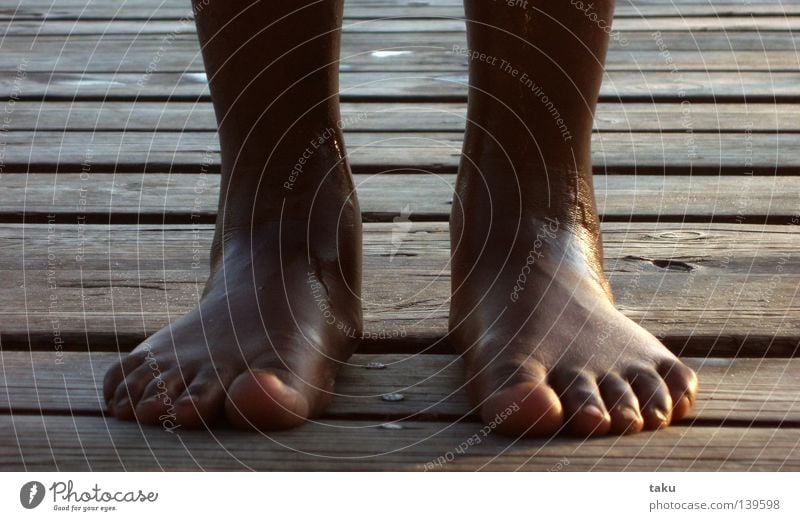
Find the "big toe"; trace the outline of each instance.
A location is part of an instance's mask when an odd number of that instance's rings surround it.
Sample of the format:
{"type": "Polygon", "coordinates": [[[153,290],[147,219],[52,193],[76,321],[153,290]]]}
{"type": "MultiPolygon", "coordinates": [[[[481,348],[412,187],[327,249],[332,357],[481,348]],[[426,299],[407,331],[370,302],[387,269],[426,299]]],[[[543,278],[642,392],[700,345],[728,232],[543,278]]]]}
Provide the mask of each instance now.
{"type": "Polygon", "coordinates": [[[530,381],[518,383],[495,392],[486,399],[481,407],[481,416],[486,425],[500,433],[515,436],[541,437],[553,435],[561,428],[563,421],[563,412],[561,403],[553,389],[543,382],[530,381]]]}
{"type": "Polygon", "coordinates": [[[229,421],[238,428],[274,430],[291,428],[301,425],[309,417],[310,407],[309,400],[302,393],[288,385],[274,373],[266,370],[249,370],[238,376],[230,386],[225,406],[226,415],[229,421]]]}

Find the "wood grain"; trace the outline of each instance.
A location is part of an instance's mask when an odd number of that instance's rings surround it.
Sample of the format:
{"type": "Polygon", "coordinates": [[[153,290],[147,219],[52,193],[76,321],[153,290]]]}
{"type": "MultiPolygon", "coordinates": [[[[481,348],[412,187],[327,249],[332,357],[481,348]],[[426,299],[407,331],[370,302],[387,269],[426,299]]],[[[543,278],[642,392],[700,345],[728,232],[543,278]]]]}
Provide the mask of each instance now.
{"type": "MultiPolygon", "coordinates": [[[[168,223],[181,224],[214,222],[217,212],[219,175],[161,174],[119,174],[90,172],[82,174],[4,174],[0,201],[0,218],[8,222],[47,222],[51,215],[58,215],[59,222],[76,221],[79,216],[86,222],[98,224],[168,223]]],[[[800,209],[796,195],[800,190],[800,176],[664,176],[596,175],[595,194],[601,216],[605,221],[644,221],[760,223],[789,224],[800,209]]],[[[368,222],[391,221],[406,212],[409,219],[416,221],[447,221],[452,207],[455,174],[422,174],[394,171],[384,174],[357,174],[355,178],[362,215],[368,222]]]]}
{"type": "MultiPolygon", "coordinates": [[[[211,132],[123,132],[107,131],[91,132],[17,131],[5,133],[4,169],[5,173],[44,172],[78,172],[97,170],[124,172],[162,172],[178,171],[190,173],[219,171],[219,147],[216,134],[211,132]]],[[[593,134],[592,153],[595,173],[686,174],[794,174],[800,166],[800,156],[795,152],[800,146],[800,134],[764,134],[732,133],[720,134],[643,132],[639,133],[608,132],[593,134]]],[[[463,134],[451,132],[378,133],[368,132],[345,132],[349,161],[355,173],[377,173],[390,170],[409,169],[443,173],[456,171],[461,157],[463,134]]]]}
{"type": "Polygon", "coordinates": [[[289,432],[253,433],[227,431],[203,432],[166,432],[158,427],[132,427],[132,424],[92,417],[36,416],[0,416],[0,429],[14,434],[0,439],[0,461],[4,470],[50,471],[257,470],[356,470],[633,471],[757,471],[800,471],[800,428],[759,428],[675,427],[657,432],[619,438],[598,438],[585,441],[566,439],[544,440],[513,440],[490,433],[485,437],[480,433],[485,427],[478,423],[403,422],[401,429],[382,429],[369,422],[352,422],[336,426],[310,424],[289,432]]]}
{"type": "MultiPolygon", "coordinates": [[[[688,71],[677,73],[654,71],[609,71],[600,90],[600,102],[642,102],[767,103],[800,101],[800,72],[771,72],[767,71],[717,72],[688,71]]],[[[178,73],[156,72],[148,76],[137,73],[93,72],[31,72],[0,75],[0,100],[17,96],[17,101],[132,101],[208,101],[207,80],[205,73],[196,72],[178,73]]],[[[441,102],[465,102],[467,92],[467,74],[424,72],[345,72],[340,74],[340,96],[344,101],[441,102]]]]}
{"type": "MultiPolygon", "coordinates": [[[[613,21],[613,30],[618,31],[661,31],[665,32],[682,31],[731,31],[796,31],[800,25],[800,17],[780,12],[763,12],[756,18],[746,11],[723,16],[713,16],[713,11],[709,9],[706,16],[695,16],[680,13],[676,16],[641,17],[635,16],[617,16],[613,21]]],[[[439,13],[409,12],[407,8],[395,9],[390,8],[378,9],[372,7],[361,9],[351,5],[346,13],[343,24],[343,33],[392,33],[416,31],[421,33],[462,32],[466,31],[463,10],[455,6],[439,13]]],[[[190,16],[171,16],[172,20],[155,22],[162,32],[191,31],[194,25],[190,16]]],[[[107,22],[115,17],[106,15],[100,23],[110,27],[104,31],[113,34],[138,34],[135,23],[127,21],[107,22]]],[[[42,23],[61,27],[62,34],[67,34],[67,23],[56,21],[29,21],[21,19],[16,23],[29,34],[35,34],[42,23]]],[[[184,13],[190,14],[186,5],[184,13]]],[[[44,33],[53,33],[53,29],[44,33]]]]}
{"type": "MultiPolygon", "coordinates": [[[[14,22],[10,25],[0,22],[0,32],[5,35],[0,44],[0,70],[16,71],[22,63],[26,72],[96,72],[137,73],[145,77],[153,72],[198,73],[205,71],[193,22],[169,22],[161,21],[141,23],[96,21],[92,22],[14,22]]],[[[693,71],[764,72],[797,71],[800,58],[794,49],[774,49],[762,40],[760,48],[753,48],[751,37],[731,37],[735,29],[726,29],[722,34],[686,31],[679,34],[694,41],[694,48],[679,42],[677,34],[663,32],[653,37],[660,30],[658,23],[647,29],[650,39],[628,37],[628,32],[615,33],[606,61],[606,71],[673,71],[677,73],[693,71]],[[728,46],[720,45],[723,38],[728,46]]],[[[386,20],[379,22],[359,22],[355,25],[345,25],[340,58],[340,71],[345,72],[467,72],[469,61],[464,52],[467,44],[464,32],[418,32],[420,20],[406,23],[396,20],[386,20]]],[[[431,20],[437,26],[447,21],[431,20]]],[[[513,64],[517,69],[523,64],[513,64]]]]}
{"type": "MultiPolygon", "coordinates": [[[[71,20],[82,19],[88,11],[96,19],[180,19],[191,14],[189,5],[179,0],[150,0],[119,2],[111,0],[61,0],[55,4],[47,0],[29,0],[19,1],[11,0],[7,8],[0,12],[0,19],[31,20],[71,20]]],[[[616,5],[615,18],[630,17],[634,18],[668,16],[707,16],[722,17],[734,15],[753,15],[800,14],[800,9],[792,3],[773,0],[750,0],[745,5],[728,1],[711,3],[698,0],[683,0],[672,2],[661,0],[654,2],[638,0],[619,0],[616,5]]],[[[462,3],[456,0],[428,0],[424,2],[413,2],[406,0],[349,0],[345,6],[345,17],[351,19],[402,16],[418,18],[449,16],[457,17],[463,15],[462,3]]]]}
{"type": "MultiPolygon", "coordinates": [[[[5,348],[53,349],[55,328],[68,350],[86,349],[101,350],[120,344],[128,349],[191,308],[198,300],[207,272],[206,254],[212,235],[211,225],[83,225],[65,224],[8,225],[0,226],[0,323],[5,348]]],[[[793,356],[798,348],[797,330],[800,326],[797,275],[800,265],[794,260],[800,248],[800,237],[791,226],[716,224],[606,223],[604,227],[606,267],[621,310],[662,339],[677,353],[690,354],[793,356]]],[[[448,273],[449,241],[446,223],[414,223],[399,242],[391,239],[397,223],[367,224],[364,236],[364,290],[366,329],[369,335],[388,337],[373,349],[418,351],[424,347],[447,351],[445,336],[450,286],[448,273]]]]}
{"type": "MultiPolygon", "coordinates": [[[[686,133],[689,126],[696,133],[791,133],[800,132],[800,105],[791,103],[769,104],[695,103],[688,106],[677,103],[632,103],[600,103],[594,121],[595,130],[602,132],[637,132],[686,133]]],[[[211,102],[84,102],[51,102],[21,102],[14,105],[13,113],[5,131],[207,131],[212,132],[217,129],[211,102]]],[[[466,119],[466,105],[462,103],[346,103],[341,106],[343,127],[352,132],[379,132],[384,131],[407,132],[463,132],[466,119]]]]}
{"type": "MultiPolygon", "coordinates": [[[[474,421],[478,418],[463,389],[463,363],[453,355],[383,355],[355,355],[343,368],[337,380],[336,395],[324,416],[326,423],[339,424],[357,418],[379,424],[386,421],[434,420],[467,420],[474,421]],[[397,392],[404,396],[403,401],[385,402],[380,396],[397,392]],[[384,363],[385,369],[367,369],[367,363],[384,363]]],[[[683,361],[697,371],[701,383],[699,395],[692,414],[680,424],[725,425],[757,424],[761,426],[800,425],[800,359],[687,358],[683,361]]],[[[102,383],[106,370],[121,358],[117,353],[0,352],[0,387],[4,392],[0,401],[0,414],[51,414],[100,415],[106,410],[102,394],[102,383]]]]}

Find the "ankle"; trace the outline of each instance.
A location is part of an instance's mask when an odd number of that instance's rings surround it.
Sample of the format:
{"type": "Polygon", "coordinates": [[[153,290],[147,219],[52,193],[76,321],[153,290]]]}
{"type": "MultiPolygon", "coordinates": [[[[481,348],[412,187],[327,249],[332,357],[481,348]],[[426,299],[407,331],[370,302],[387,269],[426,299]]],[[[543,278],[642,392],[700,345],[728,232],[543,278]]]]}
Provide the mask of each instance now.
{"type": "Polygon", "coordinates": [[[258,165],[248,161],[239,163],[233,170],[223,174],[218,215],[226,221],[226,227],[245,228],[262,223],[267,223],[285,220],[310,223],[322,219],[321,226],[326,227],[331,223],[346,219],[352,222],[359,212],[354,182],[340,144],[314,142],[317,146],[309,144],[308,148],[290,156],[272,157],[258,165]]]}
{"type": "Polygon", "coordinates": [[[571,231],[578,237],[586,234],[599,235],[599,220],[596,209],[591,168],[578,168],[551,163],[547,165],[529,162],[518,162],[511,168],[507,161],[502,165],[491,158],[479,162],[462,162],[456,185],[457,197],[453,209],[454,214],[463,212],[466,205],[466,211],[480,215],[486,220],[505,223],[531,220],[557,220],[561,229],[571,231]]]}

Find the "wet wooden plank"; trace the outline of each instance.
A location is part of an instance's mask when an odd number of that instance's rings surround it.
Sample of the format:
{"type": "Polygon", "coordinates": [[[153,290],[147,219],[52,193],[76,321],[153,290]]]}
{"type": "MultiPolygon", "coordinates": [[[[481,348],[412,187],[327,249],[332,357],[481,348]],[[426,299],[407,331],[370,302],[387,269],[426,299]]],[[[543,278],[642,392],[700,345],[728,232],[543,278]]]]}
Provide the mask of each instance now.
{"type": "MultiPolygon", "coordinates": [[[[76,221],[79,216],[92,223],[171,223],[212,222],[216,217],[220,175],[144,174],[115,174],[90,172],[80,174],[4,174],[0,201],[0,219],[7,221],[45,222],[58,213],[57,222],[76,221]]],[[[659,176],[597,175],[595,179],[595,194],[601,216],[606,221],[655,220],[684,222],[789,223],[800,210],[796,195],[800,190],[800,176],[659,176]]],[[[390,221],[402,215],[411,220],[448,220],[452,204],[455,174],[420,174],[394,172],[390,174],[356,174],[355,179],[363,217],[370,221],[390,221]]]]}
{"type": "MultiPolygon", "coordinates": [[[[59,38],[70,48],[77,49],[88,42],[101,42],[100,49],[104,52],[119,52],[118,47],[123,43],[133,51],[158,45],[160,57],[183,50],[195,52],[199,50],[192,22],[179,20],[167,21],[154,20],[137,22],[97,21],[82,19],[76,22],[26,22],[0,23],[4,35],[2,45],[6,50],[20,52],[53,45],[59,38]],[[33,34],[38,35],[35,41],[31,39],[33,34]]],[[[609,42],[609,53],[667,51],[671,55],[688,51],[696,52],[757,52],[767,55],[793,50],[799,38],[794,32],[735,31],[670,31],[658,33],[653,30],[640,31],[619,31],[609,42]]],[[[344,31],[342,58],[351,57],[358,49],[369,50],[399,46],[418,51],[432,50],[451,51],[453,45],[465,46],[466,36],[461,32],[419,32],[412,29],[409,33],[395,32],[382,33],[378,38],[375,34],[344,31]]]]}
{"type": "MultiPolygon", "coordinates": [[[[94,19],[110,19],[114,18],[133,19],[179,19],[191,14],[190,3],[180,0],[146,0],[134,2],[115,2],[111,0],[61,0],[55,4],[47,0],[8,0],[0,14],[2,18],[27,19],[69,20],[89,18],[94,19]]],[[[792,3],[773,0],[749,1],[744,5],[728,1],[710,4],[706,1],[695,0],[670,2],[660,1],[625,0],[617,2],[615,17],[646,17],[684,15],[705,16],[799,14],[800,10],[792,3]]],[[[350,0],[345,6],[345,16],[349,18],[385,16],[429,17],[438,16],[459,16],[464,13],[462,3],[456,0],[428,0],[424,2],[415,2],[407,0],[350,0]]]]}
{"type": "MultiPolygon", "coordinates": [[[[37,349],[102,350],[118,344],[130,348],[195,305],[207,274],[206,254],[212,235],[212,226],[73,225],[5,225],[0,228],[0,322],[4,349],[33,346],[37,349]]],[[[797,354],[800,311],[797,255],[800,237],[792,225],[605,223],[604,228],[606,267],[621,310],[665,341],[669,348],[684,355],[791,356],[797,354]]],[[[415,352],[426,346],[441,352],[449,349],[445,340],[450,284],[448,271],[449,237],[446,223],[375,223],[365,225],[364,270],[365,327],[369,338],[386,338],[371,349],[415,352]]]]}
{"type": "MultiPolygon", "coordinates": [[[[5,173],[44,172],[80,172],[93,169],[122,172],[201,172],[218,171],[219,164],[217,135],[212,132],[137,132],[103,131],[93,132],[17,131],[5,133],[4,168],[5,173]]],[[[739,133],[707,134],[690,132],[672,133],[644,132],[638,133],[607,132],[593,134],[592,155],[595,173],[688,174],[793,174],[800,165],[800,156],[794,152],[800,147],[800,134],[773,134],[739,133]]],[[[345,131],[350,166],[356,173],[365,173],[395,169],[418,169],[443,173],[457,170],[461,155],[463,134],[452,132],[375,133],[345,131]]]]}
{"type": "MultiPolygon", "coordinates": [[[[61,0],[55,4],[47,0],[28,0],[22,1],[8,0],[0,13],[0,19],[31,20],[120,19],[179,19],[191,15],[190,3],[178,0],[162,1],[150,0],[142,2],[115,2],[107,0],[61,0]]],[[[617,2],[615,18],[632,17],[681,16],[711,16],[800,14],[798,7],[790,2],[748,2],[744,5],[730,2],[711,3],[705,2],[669,2],[649,3],[638,1],[632,2],[617,2]]],[[[431,0],[424,2],[412,2],[405,0],[376,2],[372,0],[350,0],[345,6],[345,17],[349,19],[384,17],[412,17],[416,18],[439,17],[458,17],[463,15],[462,3],[451,0],[431,0]]]]}
{"type": "MultiPolygon", "coordinates": [[[[635,101],[644,102],[703,102],[707,103],[758,102],[800,102],[800,72],[706,72],[688,71],[676,73],[609,71],[599,93],[601,102],[635,101]]],[[[154,73],[148,76],[140,73],[24,72],[0,75],[0,99],[64,101],[82,100],[109,101],[209,101],[205,73],[154,73]]],[[[417,102],[421,101],[462,102],[466,100],[468,76],[464,73],[408,72],[385,73],[375,72],[345,72],[340,75],[340,96],[345,101],[368,101],[417,102]]]]}
{"type": "MultiPolygon", "coordinates": [[[[216,123],[211,102],[98,102],[94,101],[52,102],[20,102],[15,104],[5,131],[35,130],[40,131],[88,130],[95,131],[215,131],[216,123]]],[[[686,132],[688,128],[697,133],[738,132],[800,132],[800,104],[787,103],[775,104],[693,103],[689,105],[677,103],[600,103],[596,112],[594,126],[597,131],[606,132],[646,131],[651,132],[686,132]]],[[[463,132],[466,119],[466,106],[462,103],[347,103],[341,106],[343,127],[353,132],[401,131],[406,132],[463,132]]]]}
{"type": "MultiPolygon", "coordinates": [[[[740,15],[714,16],[710,9],[705,16],[693,16],[687,13],[680,13],[676,16],[638,17],[617,16],[613,21],[613,30],[618,31],[697,31],[724,31],[728,32],[745,31],[796,31],[800,26],[800,17],[775,12],[752,16],[745,12],[740,15]]],[[[441,14],[405,13],[401,10],[388,8],[383,9],[370,7],[356,10],[351,6],[345,17],[342,28],[344,33],[354,33],[443,32],[465,32],[463,9],[451,9],[441,14]]],[[[188,31],[194,24],[189,16],[180,16],[171,20],[152,22],[164,32],[188,31]]],[[[120,21],[110,23],[106,19],[93,23],[97,26],[109,26],[108,34],[136,34],[136,22],[120,21]]],[[[29,33],[36,33],[38,26],[44,24],[60,26],[63,33],[70,22],[58,21],[34,21],[21,19],[17,21],[12,19],[9,24],[18,24],[29,33]]],[[[74,19],[93,18],[91,10],[82,16],[78,10],[72,15],[74,19]]],[[[126,19],[126,10],[121,6],[116,17],[126,19]]],[[[81,21],[89,24],[93,22],[81,21]]]]}
{"type": "MultiPolygon", "coordinates": [[[[716,31],[735,32],[739,31],[778,32],[796,31],[800,26],[800,17],[788,16],[763,16],[693,17],[680,15],[675,17],[633,18],[618,18],[613,21],[613,29],[618,31],[669,32],[695,32],[716,31]]],[[[343,31],[352,31],[376,33],[407,32],[464,32],[466,28],[463,20],[447,17],[438,19],[420,20],[415,19],[377,20],[372,19],[354,21],[344,24],[343,31]]]]}
{"type": "MultiPolygon", "coordinates": [[[[337,381],[336,396],[325,415],[326,423],[340,424],[344,420],[358,418],[378,421],[439,420],[457,420],[468,418],[474,421],[478,418],[463,389],[463,363],[453,355],[385,355],[355,355],[342,370],[337,381]],[[402,401],[386,402],[380,396],[397,392],[405,396],[402,401]],[[367,369],[367,363],[384,363],[384,370],[367,369]]],[[[690,417],[682,420],[681,424],[700,422],[704,425],[719,424],[800,425],[800,359],[686,358],[685,362],[697,371],[701,384],[698,400],[690,417]]],[[[0,352],[0,414],[59,414],[100,415],[106,410],[102,394],[102,383],[106,370],[121,358],[117,353],[0,352]]]]}
{"type": "Polygon", "coordinates": [[[800,469],[800,429],[683,427],[619,438],[614,437],[585,440],[513,440],[485,432],[486,427],[478,423],[405,422],[402,429],[388,430],[369,422],[354,422],[338,426],[309,424],[293,431],[272,433],[248,433],[223,430],[213,432],[167,432],[158,427],[134,428],[131,424],[91,417],[33,416],[1,416],[0,429],[14,434],[0,439],[0,463],[4,470],[50,471],[243,470],[489,470],[651,471],[658,470],[796,471],[800,469]],[[453,461],[442,466],[436,465],[440,458],[453,461]]]}
{"type": "MultiPolygon", "coordinates": [[[[152,72],[204,72],[199,45],[191,23],[154,22],[132,28],[130,34],[110,34],[108,24],[101,22],[64,23],[64,33],[50,35],[54,28],[29,27],[22,23],[15,22],[8,27],[10,33],[0,41],[0,70],[15,71],[22,64],[27,72],[107,72],[148,74],[152,72]]],[[[691,35],[695,42],[695,48],[670,47],[674,37],[651,35],[650,40],[628,40],[625,33],[620,33],[619,41],[612,44],[606,62],[606,70],[611,71],[780,71],[797,71],[800,59],[794,50],[763,47],[759,49],[737,48],[735,40],[724,49],[713,37],[691,35]]],[[[349,34],[343,38],[340,67],[345,72],[390,72],[397,71],[466,72],[469,60],[464,54],[467,39],[463,33],[392,33],[385,34],[349,34]]],[[[0,31],[5,31],[0,22],[0,31]]]]}

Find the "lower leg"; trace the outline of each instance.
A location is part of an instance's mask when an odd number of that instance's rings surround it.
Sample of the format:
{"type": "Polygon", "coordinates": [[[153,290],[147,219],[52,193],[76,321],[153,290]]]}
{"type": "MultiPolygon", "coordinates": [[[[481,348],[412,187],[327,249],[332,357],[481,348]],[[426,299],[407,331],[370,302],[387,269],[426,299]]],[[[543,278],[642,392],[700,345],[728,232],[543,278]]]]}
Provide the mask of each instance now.
{"type": "Polygon", "coordinates": [[[501,428],[511,433],[549,435],[566,428],[579,435],[628,432],[660,427],[687,414],[696,393],[696,376],[655,338],[617,311],[602,265],[602,243],[593,192],[590,147],[593,117],[602,77],[614,1],[595,2],[591,13],[577,8],[570,2],[530,1],[523,7],[473,0],[465,0],[471,65],[467,132],[451,222],[453,250],[453,297],[451,307],[451,337],[466,358],[469,393],[486,420],[511,407],[515,411],[501,428]]]}
{"type": "Polygon", "coordinates": [[[360,215],[338,125],[338,59],[342,1],[298,0],[195,2],[196,21],[219,128],[222,160],[222,177],[217,224],[211,252],[211,274],[197,308],[154,335],[107,373],[104,392],[115,417],[153,423],[169,421],[192,428],[209,425],[224,413],[236,426],[274,428],[294,426],[321,412],[331,399],[336,370],[354,351],[356,332],[361,329],[360,286],[360,215]]]}

